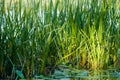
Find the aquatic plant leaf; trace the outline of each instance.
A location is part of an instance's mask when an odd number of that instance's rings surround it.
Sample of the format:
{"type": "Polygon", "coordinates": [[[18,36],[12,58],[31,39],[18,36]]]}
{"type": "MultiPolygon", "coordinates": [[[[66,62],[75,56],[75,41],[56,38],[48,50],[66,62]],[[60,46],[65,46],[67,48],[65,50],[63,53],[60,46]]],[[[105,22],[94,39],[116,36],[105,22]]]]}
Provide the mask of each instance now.
{"type": "Polygon", "coordinates": [[[24,77],[23,73],[21,72],[23,71],[17,70],[16,71],[17,76],[18,76],[23,79],[24,77]]]}
{"type": "Polygon", "coordinates": [[[58,70],[55,70],[55,71],[54,75],[61,76],[66,76],[66,73],[58,70]]]}
{"type": "Polygon", "coordinates": [[[86,71],[81,71],[83,72],[79,72],[78,75],[81,76],[87,76],[88,74],[88,72],[86,71]]]}

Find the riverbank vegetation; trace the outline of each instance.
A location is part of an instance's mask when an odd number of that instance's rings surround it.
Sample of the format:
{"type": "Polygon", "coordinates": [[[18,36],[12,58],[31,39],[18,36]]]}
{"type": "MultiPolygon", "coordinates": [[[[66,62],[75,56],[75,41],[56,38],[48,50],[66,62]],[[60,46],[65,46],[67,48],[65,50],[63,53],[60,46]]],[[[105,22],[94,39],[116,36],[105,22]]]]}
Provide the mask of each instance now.
{"type": "Polygon", "coordinates": [[[46,1],[40,0],[36,1],[32,0],[26,3],[22,0],[18,0],[17,2],[10,1],[6,6],[5,1],[8,0],[1,0],[0,3],[0,60],[0,78],[13,78],[15,79],[19,77],[22,78],[32,78],[36,76],[41,74],[48,75],[54,73],[54,69],[60,69],[59,65],[65,65],[70,67],[68,68],[74,68],[79,70],[82,69],[92,70],[101,69],[115,68],[119,70],[120,68],[118,56],[120,47],[120,11],[119,0],[62,0],[54,0],[56,1],[48,0],[44,0],[46,1]]]}

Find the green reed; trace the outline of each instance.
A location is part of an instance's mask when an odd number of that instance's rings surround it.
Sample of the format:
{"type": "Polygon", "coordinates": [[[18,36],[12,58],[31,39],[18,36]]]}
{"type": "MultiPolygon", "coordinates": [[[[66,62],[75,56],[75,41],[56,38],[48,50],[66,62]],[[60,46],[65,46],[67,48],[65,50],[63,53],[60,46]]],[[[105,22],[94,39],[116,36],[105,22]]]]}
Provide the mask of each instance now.
{"type": "Polygon", "coordinates": [[[99,1],[93,0],[74,0],[76,1],[68,0],[63,1],[59,0],[54,1],[52,0],[46,0],[42,1],[42,0],[38,1],[32,0],[26,3],[22,0],[15,1],[11,0],[8,4],[4,3],[8,0],[0,1],[0,27],[1,25],[0,32],[1,37],[0,40],[0,60],[1,58],[0,65],[0,71],[2,78],[7,78],[8,75],[11,79],[21,77],[17,73],[19,70],[25,77],[30,78],[37,76],[35,75],[43,74],[45,75],[52,74],[57,67],[62,64],[79,69],[84,69],[82,68],[91,69],[99,69],[108,68],[112,66],[112,68],[116,67],[117,63],[117,52],[120,47],[119,38],[120,31],[119,27],[120,19],[119,10],[120,12],[120,6],[118,6],[119,0],[103,0],[99,1]]]}

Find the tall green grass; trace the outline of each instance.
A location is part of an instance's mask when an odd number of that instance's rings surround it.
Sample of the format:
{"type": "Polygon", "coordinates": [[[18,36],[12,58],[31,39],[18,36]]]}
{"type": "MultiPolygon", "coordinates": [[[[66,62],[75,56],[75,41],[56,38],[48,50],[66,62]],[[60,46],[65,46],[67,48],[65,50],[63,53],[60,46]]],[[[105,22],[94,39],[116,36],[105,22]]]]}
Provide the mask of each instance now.
{"type": "Polygon", "coordinates": [[[119,0],[100,0],[102,1],[94,0],[65,0],[64,1],[58,0],[54,1],[50,0],[46,0],[46,2],[41,0],[40,1],[30,0],[27,4],[22,0],[18,0],[18,2],[14,2],[11,0],[9,4],[6,5],[4,2],[8,0],[0,1],[0,38],[0,60],[1,58],[0,65],[0,70],[1,78],[6,78],[17,79],[18,77],[22,78],[26,77],[27,78],[31,78],[41,74],[47,75],[53,73],[56,68],[60,65],[67,65],[74,68],[81,69],[85,68],[86,69],[104,69],[112,67],[112,68],[116,68],[118,63],[117,62],[117,54],[120,47],[119,38],[120,40],[120,31],[119,27],[120,19],[120,11],[119,0]],[[20,74],[25,75],[21,77],[20,74]]]}

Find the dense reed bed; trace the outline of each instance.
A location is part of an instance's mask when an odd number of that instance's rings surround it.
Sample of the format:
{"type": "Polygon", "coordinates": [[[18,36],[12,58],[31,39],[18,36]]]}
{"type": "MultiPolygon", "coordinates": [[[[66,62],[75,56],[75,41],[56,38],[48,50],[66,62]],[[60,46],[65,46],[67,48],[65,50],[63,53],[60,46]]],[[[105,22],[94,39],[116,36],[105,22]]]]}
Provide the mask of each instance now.
{"type": "Polygon", "coordinates": [[[59,68],[59,65],[66,65],[71,68],[82,69],[90,69],[94,70],[99,69],[116,68],[119,69],[118,63],[119,63],[118,57],[120,46],[120,9],[119,0],[53,0],[27,0],[30,2],[24,2],[23,0],[19,0],[14,2],[14,0],[6,4],[7,0],[1,0],[0,3],[0,60],[0,78],[6,78],[17,79],[18,77],[23,78],[32,78],[36,76],[41,74],[48,75],[54,73],[54,70],[59,68]]]}

